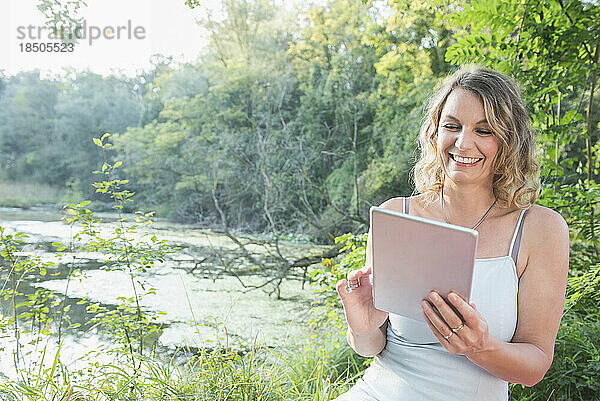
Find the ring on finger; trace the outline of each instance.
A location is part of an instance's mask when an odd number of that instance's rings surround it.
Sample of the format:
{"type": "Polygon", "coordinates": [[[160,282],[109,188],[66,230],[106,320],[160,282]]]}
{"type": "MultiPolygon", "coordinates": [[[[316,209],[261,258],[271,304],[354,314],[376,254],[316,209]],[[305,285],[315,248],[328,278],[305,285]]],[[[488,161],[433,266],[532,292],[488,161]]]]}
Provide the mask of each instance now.
{"type": "Polygon", "coordinates": [[[457,333],[459,331],[464,329],[464,324],[461,323],[458,327],[454,328],[451,328],[451,330],[453,333],[457,333]]]}
{"type": "Polygon", "coordinates": [[[442,337],[444,338],[444,339],[448,341],[449,339],[454,333],[452,330],[448,335],[442,337]]]}

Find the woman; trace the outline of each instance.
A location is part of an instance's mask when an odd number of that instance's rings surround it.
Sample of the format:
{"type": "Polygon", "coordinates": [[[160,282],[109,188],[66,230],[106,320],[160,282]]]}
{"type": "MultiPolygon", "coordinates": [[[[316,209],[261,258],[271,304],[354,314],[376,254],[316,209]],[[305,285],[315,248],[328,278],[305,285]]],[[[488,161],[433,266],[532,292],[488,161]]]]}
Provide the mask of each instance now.
{"type": "Polygon", "coordinates": [[[470,304],[455,294],[449,295],[448,303],[433,291],[422,304],[425,323],[374,309],[370,279],[370,243],[367,244],[367,260],[364,268],[350,273],[337,286],[348,324],[347,340],[359,355],[376,357],[354,387],[336,400],[404,400],[408,401],[431,400],[508,400],[508,382],[532,386],[541,380],[551,365],[555,340],[563,310],[568,266],[569,238],[566,223],[559,214],[549,209],[533,204],[539,192],[538,166],[534,156],[535,138],[516,84],[503,74],[484,68],[462,68],[450,78],[431,100],[419,137],[421,157],[416,166],[414,177],[418,195],[407,198],[392,198],[381,207],[479,230],[479,237],[470,304]]]}

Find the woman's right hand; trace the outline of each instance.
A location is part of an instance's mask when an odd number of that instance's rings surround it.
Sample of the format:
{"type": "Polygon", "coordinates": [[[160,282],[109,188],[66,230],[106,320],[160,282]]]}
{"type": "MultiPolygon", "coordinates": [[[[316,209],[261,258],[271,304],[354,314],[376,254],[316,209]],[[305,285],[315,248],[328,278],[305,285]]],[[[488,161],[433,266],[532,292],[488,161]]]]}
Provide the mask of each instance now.
{"type": "Polygon", "coordinates": [[[355,334],[369,334],[375,332],[384,324],[388,317],[388,313],[375,308],[373,302],[371,275],[371,267],[364,267],[364,268],[352,271],[347,275],[347,279],[342,279],[335,285],[342,302],[346,319],[350,330],[355,334]],[[350,292],[346,288],[347,282],[351,288],[350,292]]]}

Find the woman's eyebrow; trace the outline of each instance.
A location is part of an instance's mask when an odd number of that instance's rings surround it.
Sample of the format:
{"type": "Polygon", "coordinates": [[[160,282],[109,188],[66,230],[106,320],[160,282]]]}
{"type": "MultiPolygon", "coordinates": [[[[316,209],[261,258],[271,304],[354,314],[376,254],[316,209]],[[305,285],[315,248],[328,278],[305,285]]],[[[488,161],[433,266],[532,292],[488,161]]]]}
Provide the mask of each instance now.
{"type": "MultiPolygon", "coordinates": [[[[448,114],[443,116],[441,120],[447,119],[452,120],[456,122],[460,122],[460,120],[456,117],[452,115],[448,114]]],[[[476,123],[477,124],[488,124],[489,126],[489,123],[486,118],[476,123]]]]}
{"type": "Polygon", "coordinates": [[[447,119],[452,120],[456,122],[460,122],[461,121],[457,118],[451,115],[447,114],[447,115],[442,116],[442,120],[447,119]]]}

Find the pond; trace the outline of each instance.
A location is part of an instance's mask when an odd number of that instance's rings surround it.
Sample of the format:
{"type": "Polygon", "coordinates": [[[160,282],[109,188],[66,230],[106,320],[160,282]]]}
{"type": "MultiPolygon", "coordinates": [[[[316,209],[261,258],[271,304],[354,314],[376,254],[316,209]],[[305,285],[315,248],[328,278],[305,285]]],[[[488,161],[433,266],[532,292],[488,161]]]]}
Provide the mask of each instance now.
{"type": "MultiPolygon", "coordinates": [[[[165,311],[155,320],[163,326],[158,341],[161,347],[172,350],[182,346],[197,348],[206,346],[211,347],[217,342],[247,349],[257,343],[267,347],[288,348],[307,342],[307,319],[314,297],[312,286],[303,283],[301,274],[290,274],[280,284],[280,300],[273,295],[273,285],[255,289],[249,287],[263,285],[268,278],[258,270],[253,274],[252,266],[246,266],[244,275],[236,275],[222,269],[215,260],[236,252],[238,246],[224,235],[192,226],[157,220],[150,227],[142,229],[180,248],[165,260],[138,277],[145,288],[155,288],[155,293],[143,296],[142,307],[154,312],[165,311]]],[[[61,219],[61,212],[49,207],[36,207],[31,209],[0,208],[0,226],[5,229],[5,234],[25,233],[27,245],[22,253],[22,257],[38,256],[43,260],[57,260],[56,271],[50,272],[36,282],[25,279],[19,289],[27,294],[41,287],[66,296],[71,321],[84,324],[89,316],[79,302],[83,299],[110,307],[119,304],[118,297],[131,297],[132,292],[130,278],[123,270],[110,270],[103,268],[107,257],[101,253],[85,252],[77,254],[76,267],[82,272],[67,283],[65,276],[68,270],[65,260],[58,260],[52,242],[70,243],[75,231],[61,219]]],[[[87,351],[110,346],[97,328],[73,331],[67,334],[61,353],[63,358],[74,360],[87,351]]],[[[313,244],[281,243],[280,251],[288,257],[318,253],[323,248],[313,244]]],[[[116,214],[103,214],[99,229],[107,235],[117,226],[116,214]]],[[[0,372],[7,372],[11,363],[9,340],[4,339],[2,349],[0,372]]],[[[259,252],[260,242],[246,244],[254,252],[259,252]]],[[[7,314],[11,307],[4,300],[2,313],[7,314]]],[[[55,343],[51,335],[48,344],[55,343]]]]}

